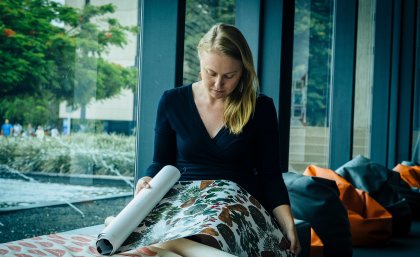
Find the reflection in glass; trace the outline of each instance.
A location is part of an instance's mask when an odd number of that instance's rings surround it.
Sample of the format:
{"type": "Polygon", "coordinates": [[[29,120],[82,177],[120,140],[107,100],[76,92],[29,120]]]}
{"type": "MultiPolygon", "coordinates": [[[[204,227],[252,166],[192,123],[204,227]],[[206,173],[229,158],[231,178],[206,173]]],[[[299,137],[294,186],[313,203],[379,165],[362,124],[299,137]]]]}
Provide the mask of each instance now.
{"type": "Polygon", "coordinates": [[[103,223],[106,216],[117,214],[124,204],[121,196],[118,201],[116,197],[122,193],[127,200],[132,196],[135,152],[134,105],[134,96],[137,89],[137,70],[136,66],[138,22],[138,1],[96,0],[58,0],[52,1],[2,1],[0,5],[0,22],[1,26],[0,55],[0,124],[6,124],[6,118],[12,126],[11,133],[0,135],[0,180],[15,181],[7,185],[8,195],[0,194],[0,207],[17,208],[13,213],[20,222],[0,225],[0,243],[46,233],[50,233],[103,223]],[[37,185],[33,188],[62,198],[50,198],[34,193],[27,206],[34,210],[22,220],[23,210],[18,208],[22,200],[3,197],[24,195],[22,191],[27,183],[37,185]],[[47,215],[47,211],[39,208],[53,204],[62,203],[54,214],[65,213],[62,217],[47,215]],[[108,188],[100,194],[93,193],[89,196],[82,192],[95,191],[91,186],[108,188]],[[96,206],[99,196],[108,200],[100,203],[108,208],[88,209],[96,206]],[[51,189],[47,192],[47,183],[59,183],[62,187],[49,184],[51,189]],[[13,195],[10,188],[17,191],[13,195]],[[80,197],[81,193],[88,198],[80,197]],[[114,205],[117,200],[120,205],[114,205]]]}
{"type": "Polygon", "coordinates": [[[291,120],[289,163],[289,170],[299,172],[303,172],[307,165],[312,164],[326,167],[328,160],[328,144],[329,138],[328,109],[330,85],[332,36],[333,20],[333,11],[334,1],[316,0],[296,0],[295,19],[292,93],[291,120]]]}
{"type": "Polygon", "coordinates": [[[371,123],[373,72],[374,46],[375,8],[376,4],[376,0],[359,1],[357,32],[357,38],[356,61],[354,113],[353,138],[353,156],[362,155],[369,158],[370,154],[371,123]]]}
{"type": "Polygon", "coordinates": [[[186,7],[185,31],[184,52],[184,63],[183,67],[184,71],[183,80],[183,84],[193,83],[199,79],[199,64],[196,47],[201,37],[216,23],[223,23],[234,24],[235,20],[235,0],[221,1],[214,1],[186,0],[186,7]]]}
{"type": "Polygon", "coordinates": [[[415,162],[420,163],[420,5],[417,1],[417,28],[416,51],[415,75],[415,83],[413,103],[413,118],[412,139],[412,161],[415,162]]]}

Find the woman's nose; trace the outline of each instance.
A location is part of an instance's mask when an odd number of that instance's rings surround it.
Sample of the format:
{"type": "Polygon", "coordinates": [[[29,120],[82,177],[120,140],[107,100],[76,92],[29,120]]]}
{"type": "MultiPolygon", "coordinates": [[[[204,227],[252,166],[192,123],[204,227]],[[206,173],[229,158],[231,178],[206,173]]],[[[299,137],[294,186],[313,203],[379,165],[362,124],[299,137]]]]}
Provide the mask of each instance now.
{"type": "Polygon", "coordinates": [[[215,87],[218,89],[222,88],[224,81],[223,83],[223,78],[224,77],[220,76],[216,78],[215,83],[215,87]]]}

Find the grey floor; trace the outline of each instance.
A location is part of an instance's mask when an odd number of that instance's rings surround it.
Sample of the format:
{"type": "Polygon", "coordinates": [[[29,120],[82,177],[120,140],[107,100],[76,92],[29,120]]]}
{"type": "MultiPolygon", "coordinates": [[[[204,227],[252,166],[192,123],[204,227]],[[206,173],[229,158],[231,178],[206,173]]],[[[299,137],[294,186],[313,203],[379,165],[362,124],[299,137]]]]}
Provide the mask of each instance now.
{"type": "Polygon", "coordinates": [[[382,247],[362,248],[354,248],[353,253],[353,257],[387,257],[391,256],[404,257],[420,257],[420,221],[413,221],[412,226],[410,232],[407,236],[399,238],[392,238],[388,245],[382,247]]]}

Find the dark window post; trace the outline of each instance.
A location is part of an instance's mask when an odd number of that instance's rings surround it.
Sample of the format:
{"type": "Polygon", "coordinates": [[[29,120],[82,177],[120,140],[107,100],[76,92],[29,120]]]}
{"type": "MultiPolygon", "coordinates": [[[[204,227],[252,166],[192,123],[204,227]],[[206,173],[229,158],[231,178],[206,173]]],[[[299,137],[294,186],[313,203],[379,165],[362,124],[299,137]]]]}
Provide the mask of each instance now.
{"type": "Polygon", "coordinates": [[[355,69],[355,61],[357,30],[356,31],[357,17],[357,0],[336,0],[335,4],[334,23],[333,57],[332,74],[332,82],[330,98],[329,115],[330,134],[329,161],[329,169],[336,169],[351,159],[352,153],[353,117],[355,69]]]}
{"type": "Polygon", "coordinates": [[[376,6],[375,33],[374,39],[375,45],[373,73],[372,104],[372,120],[370,150],[371,148],[370,156],[371,160],[386,166],[387,164],[387,156],[389,128],[389,114],[392,66],[391,64],[392,56],[392,46],[393,0],[384,0],[382,1],[376,1],[376,6]]]}
{"type": "Polygon", "coordinates": [[[267,95],[273,98],[278,114],[279,119],[280,147],[280,154],[279,158],[282,171],[288,171],[289,146],[290,128],[290,115],[293,57],[294,22],[295,4],[295,0],[285,0],[281,1],[275,0],[266,0],[263,5],[263,12],[261,22],[261,35],[262,41],[261,45],[259,77],[260,77],[262,92],[267,95]]]}

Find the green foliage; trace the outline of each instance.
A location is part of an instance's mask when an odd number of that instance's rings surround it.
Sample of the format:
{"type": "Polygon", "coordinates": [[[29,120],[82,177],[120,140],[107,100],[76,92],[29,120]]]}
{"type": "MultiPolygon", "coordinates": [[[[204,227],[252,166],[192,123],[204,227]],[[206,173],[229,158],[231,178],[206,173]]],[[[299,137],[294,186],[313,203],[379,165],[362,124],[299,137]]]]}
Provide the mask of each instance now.
{"type": "Polygon", "coordinates": [[[333,6],[327,2],[323,1],[315,1],[311,3],[310,49],[308,82],[307,103],[307,124],[314,126],[328,126],[328,110],[330,81],[332,37],[333,19],[332,21],[333,6]]]}
{"type": "Polygon", "coordinates": [[[46,137],[43,141],[37,138],[31,137],[8,138],[0,137],[0,164],[5,164],[12,168],[21,172],[34,172],[32,171],[51,173],[90,174],[101,175],[113,175],[134,176],[134,166],[135,140],[134,136],[129,137],[123,136],[102,134],[98,135],[79,133],[57,138],[46,137]]]}
{"type": "MultiPolygon", "coordinates": [[[[82,107],[86,105],[93,99],[99,100],[111,97],[119,93],[122,88],[129,88],[136,91],[136,68],[127,68],[109,62],[102,58],[111,46],[124,47],[127,43],[127,33],[137,33],[137,26],[131,27],[121,25],[116,19],[107,17],[115,11],[115,6],[108,4],[100,6],[86,5],[82,10],[48,0],[27,0],[23,1],[9,0],[2,0],[0,6],[0,94],[9,101],[3,102],[2,106],[8,110],[18,105],[18,98],[33,102],[32,98],[42,99],[36,101],[38,106],[32,110],[54,103],[57,110],[59,101],[65,100],[74,107],[82,107]]],[[[9,113],[0,112],[3,116],[14,114],[21,110],[16,110],[9,113]]],[[[32,114],[31,119],[38,115],[30,111],[27,115],[32,114]]],[[[48,119],[48,113],[44,113],[42,120],[48,119]]],[[[10,118],[19,120],[22,116],[11,116],[10,118]]]]}
{"type": "Polygon", "coordinates": [[[27,96],[21,98],[17,97],[5,98],[0,99],[0,113],[4,113],[4,117],[10,118],[11,116],[13,119],[13,123],[17,122],[23,125],[30,123],[36,125],[53,124],[56,119],[58,119],[58,109],[54,108],[51,108],[51,106],[58,106],[58,103],[54,100],[56,99],[48,98],[43,99],[31,96],[27,96]]]}
{"type": "Polygon", "coordinates": [[[45,57],[47,49],[46,43],[50,38],[50,34],[62,33],[64,30],[52,25],[50,21],[58,17],[59,9],[56,3],[45,1],[18,1],[6,0],[0,2],[0,69],[2,73],[0,77],[1,91],[2,95],[19,94],[24,90],[30,93],[40,90],[41,85],[47,81],[49,67],[51,64],[45,57]]]}
{"type": "Polygon", "coordinates": [[[331,1],[317,0],[312,1],[302,0],[298,0],[296,4],[296,11],[295,15],[300,18],[296,19],[294,35],[295,39],[295,46],[298,45],[298,50],[294,54],[295,63],[294,70],[294,77],[302,76],[303,73],[307,73],[308,80],[307,89],[306,119],[307,125],[314,126],[328,126],[328,111],[331,63],[333,16],[333,8],[331,1]],[[300,40],[307,37],[309,34],[309,48],[305,46],[299,47],[300,40]]]}

